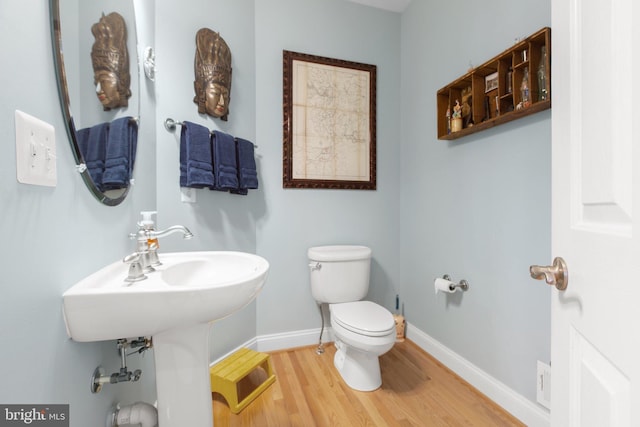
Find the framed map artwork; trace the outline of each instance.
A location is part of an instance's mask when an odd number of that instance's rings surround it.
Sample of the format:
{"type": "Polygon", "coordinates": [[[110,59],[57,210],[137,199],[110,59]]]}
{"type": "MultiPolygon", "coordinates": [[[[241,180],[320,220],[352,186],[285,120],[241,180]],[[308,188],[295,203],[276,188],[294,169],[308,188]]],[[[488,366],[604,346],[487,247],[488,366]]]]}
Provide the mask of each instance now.
{"type": "Polygon", "coordinates": [[[284,50],[283,55],[283,130],[284,134],[283,155],[283,188],[367,189],[376,190],[376,66],[353,62],[293,52],[284,50]]]}

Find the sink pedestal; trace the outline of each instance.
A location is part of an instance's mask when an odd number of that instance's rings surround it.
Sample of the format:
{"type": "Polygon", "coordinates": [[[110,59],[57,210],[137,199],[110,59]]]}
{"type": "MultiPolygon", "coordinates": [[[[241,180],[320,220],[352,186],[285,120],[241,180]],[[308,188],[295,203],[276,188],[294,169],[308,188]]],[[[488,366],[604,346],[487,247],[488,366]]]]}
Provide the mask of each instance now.
{"type": "Polygon", "coordinates": [[[213,422],[209,364],[209,333],[211,323],[238,311],[254,300],[264,285],[270,264],[258,255],[231,251],[170,252],[161,256],[162,264],[144,280],[132,284],[125,281],[129,267],[119,260],[104,267],[76,283],[63,294],[64,319],[68,334],[76,342],[87,342],[113,340],[125,337],[152,337],[155,357],[159,427],[212,427],[213,422]]]}
{"type": "Polygon", "coordinates": [[[159,427],[213,427],[212,402],[209,369],[209,331],[211,326],[207,323],[171,329],[153,336],[153,343],[155,359],[159,427]]]}

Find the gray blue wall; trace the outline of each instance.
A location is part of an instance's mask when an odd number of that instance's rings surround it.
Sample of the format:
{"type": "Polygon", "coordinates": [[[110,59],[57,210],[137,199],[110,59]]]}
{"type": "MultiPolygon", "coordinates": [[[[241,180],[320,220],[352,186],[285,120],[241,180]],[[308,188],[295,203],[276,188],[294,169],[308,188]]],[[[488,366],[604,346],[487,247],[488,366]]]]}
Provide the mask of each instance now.
{"type": "Polygon", "coordinates": [[[0,70],[4,86],[0,110],[0,131],[5,140],[0,149],[0,248],[3,295],[0,301],[1,372],[0,403],[71,403],[73,426],[100,425],[108,408],[117,401],[155,400],[152,354],[129,363],[146,371],[140,384],[108,387],[98,395],[88,393],[89,376],[98,363],[113,371],[119,364],[113,343],[77,344],[67,339],[61,315],[61,294],[78,279],[132,251],[127,235],[134,229],[139,211],[157,208],[159,227],[180,223],[190,227],[197,237],[188,242],[171,235],[162,243],[162,251],[233,249],[259,253],[271,262],[271,274],[258,300],[212,329],[212,358],[220,355],[254,337],[320,327],[320,318],[309,291],[306,249],[314,244],[359,243],[371,246],[374,252],[371,298],[391,308],[395,293],[401,293],[408,321],[529,399],[535,400],[535,360],[549,358],[549,290],[527,278],[528,264],[550,260],[550,115],[546,112],[453,143],[435,139],[435,91],[466,71],[470,61],[477,65],[507,47],[514,37],[527,35],[550,23],[549,2],[493,0],[480,6],[462,0],[446,3],[415,0],[403,15],[368,8],[340,0],[280,0],[258,1],[189,0],[189,6],[165,0],[145,1],[142,48],[148,43],[156,46],[158,71],[156,86],[141,82],[143,117],[134,189],[121,207],[102,208],[86,190],[74,167],[61,117],[50,50],[48,6],[41,1],[7,0],[0,3],[0,38],[4,40],[0,52],[6,63],[0,70]],[[282,49],[374,64],[378,66],[377,191],[282,190],[282,49]],[[198,190],[197,204],[181,204],[178,183],[178,134],[167,133],[161,124],[166,117],[195,121],[257,142],[261,189],[243,197],[198,190]],[[228,123],[198,115],[192,100],[194,36],[201,26],[220,31],[234,54],[234,79],[230,114],[228,123]],[[15,177],[14,112],[17,108],[55,125],[58,145],[58,186],[54,189],[17,184],[15,177]],[[473,289],[461,298],[433,297],[432,278],[445,273],[469,280],[473,289]]]}
{"type": "Polygon", "coordinates": [[[536,360],[550,361],[550,289],[529,278],[528,265],[550,261],[550,200],[551,122],[550,110],[451,142],[436,140],[436,91],[466,73],[470,63],[478,66],[509,47],[516,37],[525,37],[550,24],[550,3],[531,0],[515,2],[510,0],[430,2],[414,0],[402,16],[402,95],[401,204],[398,214],[401,225],[400,281],[407,319],[415,326],[519,393],[535,402],[536,360]],[[472,289],[463,295],[434,295],[433,278],[448,274],[455,280],[467,279],[472,289]]]}
{"type": "MultiPolygon", "coordinates": [[[[157,161],[157,199],[158,223],[162,227],[178,224],[186,225],[196,235],[193,240],[169,239],[162,244],[162,250],[237,250],[256,253],[256,221],[265,214],[265,194],[261,191],[251,191],[248,197],[208,190],[197,190],[196,204],[181,203],[179,183],[179,147],[180,127],[173,133],[167,132],[162,125],[167,117],[182,121],[190,121],[240,137],[255,141],[256,132],[254,9],[253,0],[237,0],[232,2],[221,0],[190,0],[187,8],[183,2],[177,10],[175,0],[156,0],[156,63],[158,70],[156,86],[157,96],[157,109],[156,113],[158,132],[156,141],[157,161]],[[230,112],[227,122],[198,114],[193,98],[195,33],[204,26],[220,33],[230,47],[233,66],[230,112]]],[[[211,346],[214,355],[218,357],[256,336],[256,310],[254,302],[241,311],[213,326],[211,346]]],[[[263,157],[258,159],[261,164],[263,157]]]]}
{"type": "Polygon", "coordinates": [[[142,135],[135,175],[137,183],[132,196],[118,207],[108,208],[99,205],[90,194],[76,171],[61,115],[52,58],[48,1],[6,0],[0,6],[0,53],[5,65],[0,68],[0,80],[3,84],[0,106],[0,200],[0,263],[2,275],[0,305],[1,376],[0,403],[70,403],[73,427],[101,425],[109,407],[119,401],[129,403],[141,397],[153,401],[155,394],[152,357],[148,354],[144,360],[131,358],[130,368],[143,368],[145,380],[129,387],[109,387],[99,395],[89,394],[89,379],[95,367],[102,364],[110,373],[118,369],[119,361],[114,343],[74,343],[67,338],[61,311],[62,293],[74,283],[93,271],[131,252],[132,246],[126,235],[134,229],[138,211],[156,206],[154,130],[151,121],[142,123],[142,135]],[[54,125],[56,130],[58,185],[54,188],[25,185],[16,182],[14,112],[17,108],[54,125]]]}
{"type": "Polygon", "coordinates": [[[316,1],[274,0],[256,2],[256,51],[257,111],[256,132],[262,158],[262,177],[264,198],[267,205],[265,214],[257,224],[258,252],[272,263],[269,280],[258,301],[258,331],[260,335],[321,327],[321,318],[310,291],[307,249],[312,246],[330,244],[363,244],[372,247],[373,255],[371,298],[392,308],[398,274],[399,233],[400,227],[398,215],[400,176],[399,164],[400,154],[400,15],[360,6],[341,0],[316,1]],[[377,191],[282,189],[282,49],[377,65],[377,191]]]}

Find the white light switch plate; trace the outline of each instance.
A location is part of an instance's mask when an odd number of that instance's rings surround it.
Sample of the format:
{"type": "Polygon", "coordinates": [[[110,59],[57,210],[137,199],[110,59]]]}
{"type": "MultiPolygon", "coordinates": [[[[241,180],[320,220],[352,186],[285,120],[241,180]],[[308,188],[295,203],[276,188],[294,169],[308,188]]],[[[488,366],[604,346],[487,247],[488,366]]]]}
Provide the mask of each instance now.
{"type": "Polygon", "coordinates": [[[55,128],[51,125],[16,109],[15,114],[16,140],[16,161],[17,179],[20,183],[55,187],[57,183],[55,128]]]}

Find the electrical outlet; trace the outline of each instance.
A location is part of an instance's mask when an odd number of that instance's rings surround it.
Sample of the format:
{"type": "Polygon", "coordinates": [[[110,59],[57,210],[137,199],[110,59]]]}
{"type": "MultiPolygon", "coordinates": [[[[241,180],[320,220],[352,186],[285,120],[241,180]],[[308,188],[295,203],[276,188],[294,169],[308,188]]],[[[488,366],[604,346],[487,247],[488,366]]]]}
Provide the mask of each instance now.
{"type": "Polygon", "coordinates": [[[196,190],[193,188],[184,187],[180,187],[181,197],[181,201],[184,203],[195,203],[196,201],[196,190]]]}
{"type": "Polygon", "coordinates": [[[55,128],[51,125],[16,109],[15,114],[16,148],[16,163],[17,179],[19,183],[55,187],[57,183],[56,149],[55,138],[55,128]]]}
{"type": "Polygon", "coordinates": [[[540,361],[537,361],[537,389],[536,398],[538,403],[539,403],[550,410],[551,377],[551,366],[544,363],[540,361]]]}

